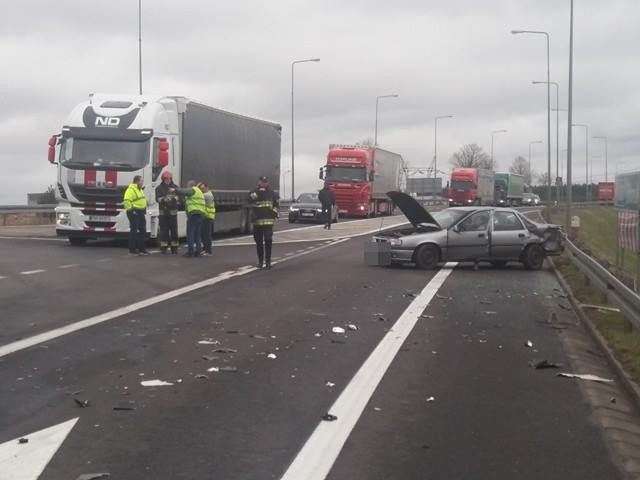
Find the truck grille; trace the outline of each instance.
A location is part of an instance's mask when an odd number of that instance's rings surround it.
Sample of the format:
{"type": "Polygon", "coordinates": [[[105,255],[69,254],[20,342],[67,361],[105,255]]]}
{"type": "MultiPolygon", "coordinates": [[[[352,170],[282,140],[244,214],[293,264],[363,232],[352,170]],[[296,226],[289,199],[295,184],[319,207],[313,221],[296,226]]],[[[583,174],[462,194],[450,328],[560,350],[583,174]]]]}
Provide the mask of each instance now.
{"type": "Polygon", "coordinates": [[[70,185],[69,187],[72,194],[75,197],[81,202],[96,203],[122,204],[125,191],[127,187],[104,188],[94,187],[88,187],[80,185],[70,185]]]}

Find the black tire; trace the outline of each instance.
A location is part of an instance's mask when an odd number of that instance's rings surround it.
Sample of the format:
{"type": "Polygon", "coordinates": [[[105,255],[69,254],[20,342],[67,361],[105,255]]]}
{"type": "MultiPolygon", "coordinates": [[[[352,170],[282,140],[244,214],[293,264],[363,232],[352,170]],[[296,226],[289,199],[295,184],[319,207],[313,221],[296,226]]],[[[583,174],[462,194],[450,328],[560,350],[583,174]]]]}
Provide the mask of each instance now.
{"type": "Polygon", "coordinates": [[[425,244],[418,247],[414,254],[414,260],[417,267],[424,270],[436,268],[438,263],[440,259],[440,253],[439,249],[435,245],[429,244],[425,244]]]}
{"type": "Polygon", "coordinates": [[[507,262],[508,261],[492,261],[491,264],[493,267],[498,268],[503,268],[506,266],[507,262]]]}
{"type": "Polygon", "coordinates": [[[295,219],[291,218],[290,219],[289,217],[288,222],[292,224],[295,223],[295,219]]]}
{"type": "Polygon", "coordinates": [[[87,240],[86,238],[72,237],[68,237],[69,241],[72,246],[82,246],[86,245],[87,240]]]}
{"type": "Polygon", "coordinates": [[[523,254],[522,261],[525,267],[530,270],[540,270],[544,264],[545,254],[544,250],[538,245],[531,245],[527,247],[523,254]]]}

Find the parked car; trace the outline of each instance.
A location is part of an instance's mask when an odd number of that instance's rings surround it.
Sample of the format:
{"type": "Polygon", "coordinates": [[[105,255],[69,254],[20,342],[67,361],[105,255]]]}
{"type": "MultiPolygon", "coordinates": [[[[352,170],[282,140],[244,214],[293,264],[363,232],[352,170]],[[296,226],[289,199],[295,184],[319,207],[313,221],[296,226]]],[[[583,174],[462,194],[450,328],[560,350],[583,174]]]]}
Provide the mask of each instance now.
{"type": "Polygon", "coordinates": [[[542,202],[541,201],[540,197],[536,194],[532,193],[524,193],[523,196],[522,201],[522,205],[527,205],[529,206],[534,205],[538,205],[542,202]]]}
{"type": "MultiPolygon", "coordinates": [[[[288,219],[290,223],[294,223],[298,221],[302,222],[306,221],[310,222],[325,223],[326,219],[322,217],[322,207],[318,197],[318,193],[301,193],[294,203],[289,208],[288,219]]],[[[337,208],[333,208],[331,213],[332,219],[332,223],[336,223],[338,218],[338,212],[337,208]]]]}
{"type": "Polygon", "coordinates": [[[375,248],[386,254],[376,256],[383,260],[379,264],[393,264],[412,263],[423,269],[435,268],[438,263],[450,261],[486,261],[497,267],[503,266],[508,262],[521,262],[529,269],[541,269],[546,256],[561,254],[564,248],[564,231],[560,225],[539,224],[530,220],[514,209],[495,207],[453,207],[431,214],[409,195],[399,192],[389,192],[388,195],[410,221],[412,227],[403,227],[375,235],[373,239],[375,248]]]}

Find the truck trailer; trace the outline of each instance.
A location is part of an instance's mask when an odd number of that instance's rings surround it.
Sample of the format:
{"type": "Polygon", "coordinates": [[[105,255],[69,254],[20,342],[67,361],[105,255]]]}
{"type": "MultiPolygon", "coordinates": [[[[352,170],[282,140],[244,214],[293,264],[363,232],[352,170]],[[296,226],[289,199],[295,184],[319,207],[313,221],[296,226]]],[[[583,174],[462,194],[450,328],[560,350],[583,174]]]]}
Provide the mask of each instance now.
{"type": "Polygon", "coordinates": [[[493,205],[494,201],[494,171],[477,168],[453,168],[451,175],[451,179],[449,191],[449,206],[478,205],[493,205]]]}
{"type": "MultiPolygon", "coordinates": [[[[137,174],[143,177],[147,202],[146,226],[149,238],[156,239],[158,232],[158,207],[155,197],[155,189],[163,172],[170,171],[176,184],[184,186],[190,180],[202,181],[208,184],[216,199],[216,231],[250,231],[250,211],[247,203],[248,193],[255,185],[259,176],[269,176],[273,189],[278,191],[279,183],[281,128],[278,124],[232,113],[191,101],[185,97],[94,94],[74,108],[60,132],[49,139],[49,162],[57,165],[56,214],[56,231],[58,235],[68,237],[71,244],[83,244],[88,239],[122,237],[129,232],[129,224],[122,203],[125,190],[137,174]]],[[[186,215],[183,208],[178,213],[179,236],[186,235],[186,215]]]]}
{"type": "Polygon", "coordinates": [[[524,191],[524,176],[508,172],[500,172],[495,174],[495,204],[499,206],[506,206],[504,205],[514,206],[521,205],[522,203],[524,191]]]}
{"type": "Polygon", "coordinates": [[[615,182],[599,182],[597,185],[597,200],[603,202],[613,202],[615,195],[615,182]]]}
{"type": "Polygon", "coordinates": [[[640,171],[634,172],[622,173],[615,175],[615,207],[620,209],[640,211],[640,171]]]}
{"type": "Polygon", "coordinates": [[[371,147],[344,145],[330,145],[326,165],[320,168],[320,179],[324,180],[335,193],[338,211],[341,216],[366,217],[380,215],[391,215],[394,208],[392,201],[387,197],[386,192],[393,191],[402,191],[405,187],[403,161],[401,155],[375,147],[371,147]]]}

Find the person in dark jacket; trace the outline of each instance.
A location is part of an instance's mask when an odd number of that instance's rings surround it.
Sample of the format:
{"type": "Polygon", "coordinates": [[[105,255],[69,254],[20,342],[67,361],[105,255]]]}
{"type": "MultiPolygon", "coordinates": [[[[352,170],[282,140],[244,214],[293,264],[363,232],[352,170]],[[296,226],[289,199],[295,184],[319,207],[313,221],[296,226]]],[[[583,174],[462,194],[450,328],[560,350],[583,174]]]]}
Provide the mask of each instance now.
{"type": "Polygon", "coordinates": [[[332,217],[332,211],[336,204],[336,198],[335,193],[330,188],[326,181],[319,193],[318,197],[322,207],[322,215],[326,222],[324,228],[327,229],[331,229],[332,217]]]}
{"type": "Polygon", "coordinates": [[[271,268],[271,260],[273,229],[278,214],[279,204],[279,199],[277,195],[269,186],[268,178],[263,176],[259,178],[258,187],[250,193],[248,201],[252,208],[254,235],[254,239],[256,243],[258,260],[258,268],[271,268]]]}
{"type": "Polygon", "coordinates": [[[176,193],[177,186],[173,183],[172,174],[166,170],[161,176],[162,183],[156,189],[155,193],[159,208],[159,240],[161,253],[166,254],[169,247],[172,254],[178,254],[179,241],[177,223],[177,217],[179,206],[179,199],[176,193]]]}

